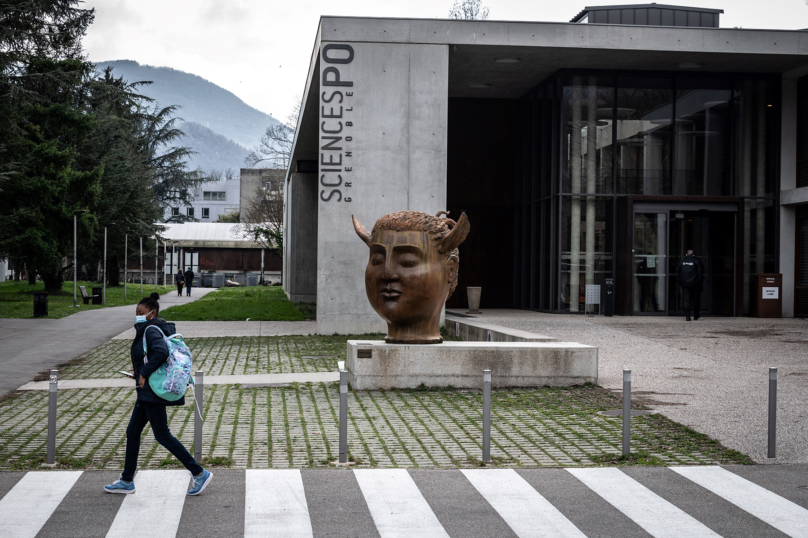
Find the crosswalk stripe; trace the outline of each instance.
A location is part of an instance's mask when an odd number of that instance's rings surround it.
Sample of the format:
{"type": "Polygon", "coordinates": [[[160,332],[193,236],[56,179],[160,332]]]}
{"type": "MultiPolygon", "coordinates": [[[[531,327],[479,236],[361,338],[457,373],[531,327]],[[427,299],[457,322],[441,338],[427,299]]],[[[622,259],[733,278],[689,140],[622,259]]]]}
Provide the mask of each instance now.
{"type": "Polygon", "coordinates": [[[83,471],[54,472],[41,471],[26,473],[0,501],[0,536],[7,538],[21,538],[34,537],[45,524],[81,475],[83,471]]]}
{"type": "Polygon", "coordinates": [[[605,500],[653,536],[657,538],[678,538],[685,536],[692,538],[708,537],[712,538],[720,536],[694,518],[645,487],[616,468],[569,468],[568,471],[605,500]]]}
{"type": "Polygon", "coordinates": [[[670,467],[675,472],[719,496],[791,537],[808,537],[808,510],[770,491],[723,468],[715,466],[706,466],[702,467],[670,467]]]}
{"type": "Polygon", "coordinates": [[[312,527],[302,479],[300,470],[246,470],[245,501],[244,538],[265,537],[305,538],[313,536],[312,527]]]}
{"type": "Polygon", "coordinates": [[[490,470],[462,470],[463,474],[520,538],[585,538],[584,534],[556,508],[515,471],[511,469],[492,469],[490,470]]]}
{"type": "Polygon", "coordinates": [[[172,538],[176,535],[190,482],[190,474],[184,470],[145,470],[137,472],[135,479],[136,493],[126,495],[107,534],[107,538],[172,538]]]}
{"type": "Polygon", "coordinates": [[[408,538],[416,536],[420,538],[447,538],[449,537],[406,469],[384,469],[368,470],[354,470],[355,476],[381,538],[408,538]]]}

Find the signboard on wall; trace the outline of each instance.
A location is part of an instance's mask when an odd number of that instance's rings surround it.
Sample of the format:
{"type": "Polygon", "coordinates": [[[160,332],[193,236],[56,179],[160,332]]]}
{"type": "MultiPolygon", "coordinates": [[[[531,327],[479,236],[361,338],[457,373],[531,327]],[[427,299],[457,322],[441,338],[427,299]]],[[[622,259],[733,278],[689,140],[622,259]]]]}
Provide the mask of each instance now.
{"type": "Polygon", "coordinates": [[[779,299],[779,287],[762,287],[762,299],[779,299]]]}

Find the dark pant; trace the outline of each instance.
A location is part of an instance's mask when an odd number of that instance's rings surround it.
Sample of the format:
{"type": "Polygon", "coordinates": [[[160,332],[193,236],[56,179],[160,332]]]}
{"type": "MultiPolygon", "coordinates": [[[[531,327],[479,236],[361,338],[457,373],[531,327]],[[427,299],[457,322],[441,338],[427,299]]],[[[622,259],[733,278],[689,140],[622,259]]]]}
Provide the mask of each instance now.
{"type": "Polygon", "coordinates": [[[166,406],[161,404],[155,404],[137,401],[132,414],[126,433],[127,442],[126,449],[124,470],[122,474],[122,479],[127,482],[132,482],[136,470],[142,432],[148,422],[152,428],[155,439],[172,454],[195,476],[203,472],[203,468],[198,464],[178,439],[171,434],[167,422],[166,406]]]}
{"type": "Polygon", "coordinates": [[[700,303],[701,289],[697,287],[684,287],[683,285],[682,290],[685,315],[689,315],[692,311],[697,318],[699,316],[700,308],[700,303]]]}
{"type": "Polygon", "coordinates": [[[186,287],[187,292],[187,296],[190,296],[191,294],[191,290],[192,286],[189,284],[187,284],[186,287]]]}
{"type": "Polygon", "coordinates": [[[182,295],[183,283],[177,283],[178,295],[182,295]]]}

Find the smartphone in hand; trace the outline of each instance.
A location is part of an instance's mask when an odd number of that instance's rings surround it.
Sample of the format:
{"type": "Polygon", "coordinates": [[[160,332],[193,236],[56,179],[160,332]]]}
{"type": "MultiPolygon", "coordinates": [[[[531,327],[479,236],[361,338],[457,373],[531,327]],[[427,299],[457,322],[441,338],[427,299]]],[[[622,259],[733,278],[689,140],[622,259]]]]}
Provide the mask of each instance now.
{"type": "Polygon", "coordinates": [[[133,373],[128,371],[121,370],[119,373],[131,379],[135,379],[135,377],[133,373]]]}

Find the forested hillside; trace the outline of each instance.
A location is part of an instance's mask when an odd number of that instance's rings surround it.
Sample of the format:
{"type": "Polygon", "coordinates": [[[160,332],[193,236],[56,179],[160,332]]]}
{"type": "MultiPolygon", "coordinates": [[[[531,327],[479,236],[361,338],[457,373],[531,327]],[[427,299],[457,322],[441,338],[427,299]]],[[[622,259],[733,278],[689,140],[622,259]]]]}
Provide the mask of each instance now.
{"type": "Polygon", "coordinates": [[[246,166],[245,159],[248,153],[247,149],[222,135],[215,132],[195,122],[185,122],[178,127],[186,134],[180,140],[180,144],[192,148],[196,153],[188,157],[188,168],[193,169],[201,168],[206,171],[218,171],[222,172],[231,167],[235,171],[246,166]]]}
{"type": "Polygon", "coordinates": [[[130,82],[152,81],[152,84],[141,86],[139,92],[154,99],[161,105],[178,105],[182,107],[176,114],[187,122],[194,122],[228,138],[247,148],[251,148],[257,145],[266,128],[279,122],[267,114],[249,106],[232,93],[198,76],[171,68],[147,66],[131,60],[98,62],[96,70],[100,71],[107,66],[113,67],[113,74],[130,82]]]}

